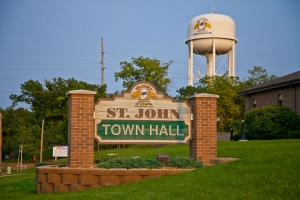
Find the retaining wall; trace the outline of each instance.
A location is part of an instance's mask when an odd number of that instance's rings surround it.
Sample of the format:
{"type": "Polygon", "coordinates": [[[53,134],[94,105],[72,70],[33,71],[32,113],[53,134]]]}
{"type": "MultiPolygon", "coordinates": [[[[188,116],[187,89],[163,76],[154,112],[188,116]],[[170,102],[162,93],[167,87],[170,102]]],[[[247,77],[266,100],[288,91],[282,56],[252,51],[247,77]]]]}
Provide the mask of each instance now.
{"type": "Polygon", "coordinates": [[[140,181],[148,179],[155,178],[167,175],[171,175],[190,171],[194,169],[191,169],[128,169],[112,169],[90,168],[73,168],[54,166],[44,166],[36,168],[36,193],[45,193],[64,192],[90,189],[95,188],[99,188],[107,186],[112,186],[132,182],[140,181]]]}

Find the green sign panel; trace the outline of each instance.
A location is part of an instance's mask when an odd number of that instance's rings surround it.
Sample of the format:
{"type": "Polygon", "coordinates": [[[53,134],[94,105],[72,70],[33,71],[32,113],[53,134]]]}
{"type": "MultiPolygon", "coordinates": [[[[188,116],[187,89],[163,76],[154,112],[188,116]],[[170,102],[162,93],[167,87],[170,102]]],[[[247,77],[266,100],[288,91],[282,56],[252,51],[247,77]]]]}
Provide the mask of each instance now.
{"type": "Polygon", "coordinates": [[[142,120],[102,120],[97,126],[98,130],[97,134],[101,137],[101,140],[119,140],[123,141],[130,140],[149,140],[151,141],[156,140],[163,141],[172,140],[176,140],[183,141],[187,137],[189,132],[188,127],[183,121],[156,121],[150,120],[152,121],[142,120]]]}

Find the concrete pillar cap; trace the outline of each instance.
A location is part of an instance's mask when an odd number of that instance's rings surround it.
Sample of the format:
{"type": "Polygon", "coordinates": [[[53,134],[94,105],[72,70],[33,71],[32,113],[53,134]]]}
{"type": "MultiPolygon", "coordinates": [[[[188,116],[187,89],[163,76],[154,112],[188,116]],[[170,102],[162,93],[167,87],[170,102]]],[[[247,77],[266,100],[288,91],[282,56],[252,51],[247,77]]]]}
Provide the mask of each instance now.
{"type": "Polygon", "coordinates": [[[187,97],[187,99],[196,98],[201,98],[202,96],[202,98],[206,97],[215,98],[219,98],[219,95],[211,94],[203,93],[199,93],[201,94],[195,94],[191,96],[187,97]]]}
{"type": "Polygon", "coordinates": [[[93,91],[78,89],[80,90],[72,90],[66,93],[66,97],[67,96],[71,94],[95,94],[98,92],[93,91]]]}

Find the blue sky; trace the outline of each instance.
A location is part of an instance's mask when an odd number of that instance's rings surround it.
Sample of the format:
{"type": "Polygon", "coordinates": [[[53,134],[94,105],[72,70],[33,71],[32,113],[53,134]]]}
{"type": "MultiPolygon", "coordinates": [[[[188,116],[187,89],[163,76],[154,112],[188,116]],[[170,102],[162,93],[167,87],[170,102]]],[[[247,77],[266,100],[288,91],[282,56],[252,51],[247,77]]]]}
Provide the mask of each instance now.
{"type": "MultiPolygon", "coordinates": [[[[249,1],[233,0],[208,0],[204,1],[194,0],[153,0],[149,1],[137,0],[88,0],[84,1],[74,0],[0,0],[0,107],[5,108],[11,105],[9,94],[20,94],[20,85],[30,79],[37,80],[42,83],[45,79],[50,80],[55,77],[72,78],[94,84],[101,84],[101,73],[100,66],[101,37],[104,37],[105,55],[105,82],[108,86],[108,92],[120,91],[123,89],[120,81],[116,83],[114,79],[114,73],[120,70],[120,61],[131,61],[131,58],[140,56],[158,59],[164,62],[174,61],[169,70],[169,76],[172,81],[170,88],[170,94],[175,97],[177,89],[187,86],[188,82],[187,72],[188,48],[184,42],[187,35],[187,27],[192,18],[202,14],[211,13],[213,5],[217,13],[231,16],[235,20],[238,40],[236,47],[236,75],[243,79],[248,76],[247,70],[257,66],[263,66],[271,74],[282,76],[300,70],[299,53],[300,41],[299,37],[300,29],[300,0],[253,0],[249,1]]],[[[193,63],[200,66],[201,73],[205,72],[205,67],[198,55],[193,63]]],[[[219,73],[226,73],[226,66],[221,66],[219,73]]]]}

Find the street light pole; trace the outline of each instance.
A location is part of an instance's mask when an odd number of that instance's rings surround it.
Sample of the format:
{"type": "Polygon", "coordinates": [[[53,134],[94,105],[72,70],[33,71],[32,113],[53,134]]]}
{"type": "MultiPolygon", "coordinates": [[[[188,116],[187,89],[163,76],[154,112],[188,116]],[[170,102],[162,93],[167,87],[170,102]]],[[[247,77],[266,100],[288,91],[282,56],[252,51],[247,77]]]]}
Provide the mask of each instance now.
{"type": "Polygon", "coordinates": [[[241,120],[242,124],[242,129],[241,136],[239,141],[247,141],[244,129],[244,119],[241,120]]]}
{"type": "Polygon", "coordinates": [[[217,132],[219,132],[219,126],[220,118],[218,116],[217,121],[217,132]]]}
{"type": "Polygon", "coordinates": [[[234,140],[233,139],[233,128],[231,128],[231,130],[230,141],[234,140]]]}

